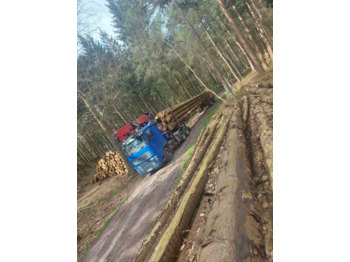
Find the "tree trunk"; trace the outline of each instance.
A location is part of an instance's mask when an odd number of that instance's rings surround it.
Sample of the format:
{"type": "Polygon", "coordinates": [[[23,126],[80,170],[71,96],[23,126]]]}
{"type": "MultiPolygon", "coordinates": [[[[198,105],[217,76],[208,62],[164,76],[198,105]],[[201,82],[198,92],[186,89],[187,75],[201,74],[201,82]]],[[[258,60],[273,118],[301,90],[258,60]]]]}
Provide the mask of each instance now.
{"type": "MultiPolygon", "coordinates": [[[[225,40],[226,46],[222,49],[225,49],[227,47],[229,50],[230,52],[228,53],[233,55],[232,56],[236,59],[237,67],[238,67],[242,70],[243,67],[245,66],[237,56],[231,47],[226,38],[225,40]]],[[[232,61],[235,59],[231,59],[232,61]]]]}
{"type": "MultiPolygon", "coordinates": [[[[253,72],[257,71],[251,60],[246,52],[236,39],[233,36],[232,38],[235,43],[239,48],[242,52],[248,63],[253,72]]],[[[230,31],[228,29],[225,24],[221,21],[221,20],[218,16],[218,20],[220,23],[226,30],[229,36],[230,35],[231,35],[230,31]]]]}
{"type": "Polygon", "coordinates": [[[104,122],[105,121],[101,120],[97,112],[94,108],[90,103],[86,97],[82,92],[78,90],[79,97],[81,98],[86,106],[93,116],[94,118],[98,123],[106,138],[111,144],[115,146],[116,149],[123,159],[123,160],[126,164],[129,173],[133,175],[134,173],[135,175],[135,170],[125,155],[121,148],[121,145],[112,138],[113,134],[113,133],[104,122]]]}
{"type": "MultiPolygon", "coordinates": [[[[254,3],[254,1],[251,1],[251,3],[253,7],[256,11],[257,12],[259,17],[261,21],[264,21],[263,17],[267,17],[266,14],[267,13],[263,11],[265,13],[265,15],[262,15],[260,11],[256,6],[254,3]]],[[[265,19],[265,22],[272,31],[273,29],[273,27],[269,20],[270,19],[265,19]]],[[[264,9],[263,8],[266,8],[262,5],[262,10],[264,9]]],[[[265,29],[264,32],[266,33],[265,29]]]]}
{"type": "Polygon", "coordinates": [[[250,13],[252,17],[258,32],[261,38],[266,46],[271,59],[272,61],[273,59],[273,51],[271,46],[265,35],[264,31],[262,27],[257,19],[248,2],[246,2],[247,5],[250,13]]]}
{"type": "Polygon", "coordinates": [[[113,108],[118,115],[124,122],[124,124],[127,124],[128,122],[118,109],[113,105],[112,106],[113,108]]]}
{"type": "MultiPolygon", "coordinates": [[[[221,49],[222,50],[221,52],[223,55],[230,63],[238,73],[240,80],[242,77],[240,71],[237,67],[235,61],[234,63],[234,59],[232,59],[231,54],[236,58],[238,64],[242,67],[242,65],[240,61],[233,51],[229,43],[225,37],[223,38],[229,50],[226,55],[224,54],[226,49],[224,48],[219,44],[218,45],[221,49]],[[230,58],[227,58],[228,57],[230,58]]],[[[216,31],[212,25],[209,20],[206,22],[211,29],[214,35],[220,39],[222,38],[216,33],[216,31]]],[[[218,26],[220,29],[220,26],[216,19],[214,21],[218,26]]],[[[223,30],[226,31],[226,29],[224,26],[223,30]]]]}
{"type": "Polygon", "coordinates": [[[250,30],[247,26],[245,22],[238,11],[236,7],[236,6],[232,5],[234,6],[232,6],[234,10],[242,24],[253,46],[259,59],[260,59],[262,66],[264,69],[265,70],[269,69],[265,61],[262,53],[259,47],[254,39],[252,34],[250,30]]]}
{"type": "Polygon", "coordinates": [[[242,81],[241,80],[240,77],[236,74],[231,66],[221,52],[218,48],[215,43],[206,29],[204,25],[203,26],[206,34],[210,40],[210,41],[214,47],[216,51],[224,62],[229,69],[232,74],[237,81],[238,82],[242,81]]]}
{"type": "Polygon", "coordinates": [[[99,157],[100,159],[101,155],[100,152],[98,150],[95,145],[92,141],[87,139],[87,138],[84,137],[84,141],[88,144],[89,144],[89,146],[92,150],[96,156],[97,157],[99,157]]]}
{"type": "MultiPolygon", "coordinates": [[[[227,55],[223,54],[223,55],[230,64],[230,65],[234,66],[233,67],[236,71],[240,79],[242,79],[242,76],[239,69],[238,68],[232,57],[231,57],[229,53],[225,54],[227,55]]],[[[226,50],[220,45],[218,46],[222,49],[220,50],[226,50]]]]}
{"type": "Polygon", "coordinates": [[[220,8],[229,22],[231,26],[235,32],[239,41],[254,65],[254,66],[259,73],[263,72],[265,71],[258,59],[249,45],[242,33],[224,5],[222,0],[217,0],[218,4],[219,4],[220,8]]]}
{"type": "Polygon", "coordinates": [[[181,89],[181,86],[184,93],[185,91],[185,95],[186,93],[188,99],[192,97],[192,96],[189,92],[187,88],[183,87],[183,86],[180,81],[180,79],[178,79],[174,74],[173,76],[175,80],[181,89]]]}
{"type": "Polygon", "coordinates": [[[234,41],[236,44],[241,50],[247,59],[248,62],[252,70],[253,71],[255,71],[253,72],[257,71],[251,60],[246,52],[239,42],[235,39],[234,40],[234,41]]]}
{"type": "Polygon", "coordinates": [[[194,29],[192,25],[184,14],[182,10],[178,5],[177,1],[175,0],[171,0],[174,5],[177,9],[181,16],[184,20],[190,30],[199,44],[203,51],[209,62],[217,73],[221,83],[222,83],[229,97],[233,97],[233,95],[232,88],[230,84],[224,77],[224,76],[219,68],[216,64],[207,50],[204,44],[197,33],[194,29]]]}
{"type": "Polygon", "coordinates": [[[78,145],[77,150],[79,155],[85,166],[86,166],[89,161],[88,162],[88,158],[87,160],[86,158],[79,147],[78,145]]]}
{"type": "Polygon", "coordinates": [[[221,100],[222,100],[217,94],[207,87],[201,79],[182,57],[167,41],[163,40],[171,49],[179,58],[193,74],[200,84],[207,90],[211,92],[217,97],[221,100]]]}
{"type": "Polygon", "coordinates": [[[94,160],[92,159],[96,158],[96,154],[95,156],[92,152],[91,154],[91,149],[83,142],[83,138],[82,141],[80,141],[82,152],[83,150],[88,157],[89,157],[89,161],[94,160]]]}
{"type": "Polygon", "coordinates": [[[160,71],[156,65],[154,65],[153,61],[148,57],[147,57],[151,64],[152,68],[156,71],[157,71],[158,75],[161,80],[163,80],[163,81],[169,89],[173,96],[172,97],[178,104],[179,102],[179,101],[176,94],[168,83],[164,78],[160,71]]]}

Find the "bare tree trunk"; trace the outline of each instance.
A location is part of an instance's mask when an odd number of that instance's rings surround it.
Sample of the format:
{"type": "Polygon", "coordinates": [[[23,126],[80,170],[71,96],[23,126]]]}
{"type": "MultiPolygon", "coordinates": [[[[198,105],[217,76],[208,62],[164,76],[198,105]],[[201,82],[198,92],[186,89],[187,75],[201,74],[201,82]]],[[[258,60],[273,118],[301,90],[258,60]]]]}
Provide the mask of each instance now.
{"type": "Polygon", "coordinates": [[[104,133],[112,144],[115,143],[111,136],[112,136],[113,133],[100,117],[97,112],[90,103],[82,92],[78,91],[79,96],[83,101],[86,106],[93,116],[94,118],[98,123],[104,133]]]}
{"type": "Polygon", "coordinates": [[[145,105],[149,113],[155,114],[154,110],[151,109],[144,100],[140,94],[138,94],[138,96],[143,104],[145,105]]]}
{"type": "MultiPolygon", "coordinates": [[[[243,54],[245,58],[246,58],[249,65],[253,72],[257,71],[251,60],[246,52],[236,39],[232,37],[233,40],[238,47],[239,47],[243,54]]],[[[230,35],[232,34],[230,32],[225,25],[218,16],[218,20],[221,24],[226,30],[229,36],[230,35]]]]}
{"type": "MultiPolygon", "coordinates": [[[[269,20],[270,19],[266,19],[264,20],[263,17],[267,17],[266,16],[266,12],[262,11],[265,13],[265,15],[262,15],[260,10],[258,9],[254,3],[254,1],[251,1],[251,3],[253,7],[256,11],[257,12],[260,19],[262,21],[266,21],[265,22],[272,31],[273,27],[269,20]]],[[[262,7],[263,8],[264,8],[263,4],[262,7]]],[[[264,32],[266,33],[265,29],[264,32]]]]}
{"type": "Polygon", "coordinates": [[[200,84],[207,90],[211,92],[217,97],[221,100],[223,100],[217,94],[207,87],[203,81],[201,79],[182,57],[167,41],[163,40],[171,49],[179,58],[193,74],[200,84]]]}
{"type": "Polygon", "coordinates": [[[180,81],[180,79],[178,79],[174,74],[173,76],[175,80],[179,86],[180,87],[182,87],[183,91],[186,93],[188,98],[191,98],[192,96],[189,92],[187,88],[183,87],[180,81]]]}
{"type": "Polygon", "coordinates": [[[241,80],[240,77],[236,74],[231,66],[221,52],[218,48],[215,43],[206,29],[204,25],[203,26],[206,34],[210,40],[216,51],[224,62],[229,69],[232,74],[237,81],[238,82],[242,81],[241,80]]]}
{"type": "MultiPolygon", "coordinates": [[[[237,65],[241,70],[243,66],[244,68],[244,64],[241,61],[237,56],[231,47],[226,38],[225,40],[226,45],[223,49],[227,48],[226,47],[228,48],[230,52],[229,53],[236,59],[236,63],[238,63],[237,65]]],[[[235,59],[231,59],[232,61],[235,59]]]]}
{"type": "Polygon", "coordinates": [[[256,17],[250,6],[248,2],[246,2],[247,5],[250,13],[252,17],[258,32],[260,36],[267,48],[269,54],[272,60],[273,60],[273,51],[271,46],[268,40],[267,39],[263,29],[256,17]]]}
{"type": "Polygon", "coordinates": [[[244,49],[254,65],[254,66],[259,73],[260,71],[260,73],[265,71],[258,59],[249,45],[242,33],[224,5],[222,0],[217,0],[218,4],[219,4],[220,8],[229,22],[231,26],[234,30],[240,43],[241,43],[244,49]]]}
{"type": "Polygon", "coordinates": [[[216,64],[207,50],[204,44],[197,33],[194,29],[192,25],[184,14],[182,10],[178,5],[177,1],[175,0],[171,0],[174,5],[177,9],[183,19],[201,47],[210,64],[212,65],[214,69],[217,73],[220,80],[228,94],[229,97],[233,97],[232,87],[229,82],[225,79],[223,74],[219,68],[216,64]]]}
{"type": "Polygon", "coordinates": [[[95,155],[91,152],[93,152],[91,149],[86,143],[83,138],[82,138],[80,142],[81,146],[81,148],[86,154],[87,156],[88,154],[89,159],[92,160],[97,157],[95,156],[97,155],[95,155]]]}
{"type": "Polygon", "coordinates": [[[232,6],[239,19],[243,26],[254,48],[258,57],[260,60],[263,68],[264,68],[265,71],[266,69],[267,71],[268,67],[265,61],[262,53],[259,47],[254,39],[250,30],[247,26],[243,18],[242,18],[235,5],[232,6]]]}
{"type": "Polygon", "coordinates": [[[97,157],[99,157],[100,159],[101,155],[100,152],[98,150],[95,145],[92,141],[87,139],[88,138],[83,137],[85,138],[83,138],[84,140],[89,146],[92,150],[96,156],[97,157]]]}
{"type": "Polygon", "coordinates": [[[84,133],[84,139],[90,146],[98,157],[102,156],[101,155],[101,151],[102,151],[100,147],[93,137],[92,137],[88,131],[84,133]]]}
{"type": "Polygon", "coordinates": [[[113,133],[104,122],[105,121],[101,120],[98,114],[94,108],[90,103],[86,97],[82,92],[78,90],[78,94],[79,96],[83,101],[86,106],[93,116],[94,118],[98,123],[104,135],[107,140],[111,145],[115,146],[118,152],[121,156],[127,167],[129,173],[131,174],[135,174],[135,170],[125,155],[121,148],[120,144],[114,141],[112,137],[113,133]]]}
{"type": "MultiPolygon", "coordinates": [[[[229,50],[225,56],[225,53],[226,49],[224,48],[219,44],[217,45],[221,48],[221,52],[223,55],[230,63],[235,69],[237,72],[240,79],[242,78],[240,71],[236,65],[236,61],[235,63],[234,60],[231,56],[231,54],[236,58],[237,62],[239,65],[239,67],[242,67],[242,64],[240,60],[233,51],[230,45],[230,44],[224,36],[224,40],[229,50]]],[[[211,29],[214,35],[218,37],[219,40],[220,38],[216,32],[216,31],[212,25],[211,24],[209,20],[206,22],[211,29]]],[[[220,29],[220,26],[216,19],[214,19],[214,21],[218,26],[220,29]]],[[[222,24],[224,32],[226,29],[227,28],[223,25],[222,24]]]]}
{"type": "Polygon", "coordinates": [[[85,166],[87,165],[89,161],[88,161],[84,155],[78,145],[77,149],[78,153],[80,157],[80,158],[85,166]]]}
{"type": "Polygon", "coordinates": [[[235,39],[234,40],[234,41],[236,44],[241,50],[246,57],[250,66],[252,70],[253,71],[257,71],[250,58],[244,49],[239,42],[235,39]]]}
{"type": "MultiPolygon", "coordinates": [[[[230,55],[230,53],[225,54],[222,52],[223,55],[230,64],[231,65],[233,66],[237,73],[240,79],[242,79],[242,76],[239,69],[238,69],[236,64],[233,59],[230,55]]],[[[221,50],[225,50],[220,44],[219,47],[221,50]]]]}
{"type": "Polygon", "coordinates": [[[117,108],[113,105],[112,106],[113,108],[118,115],[124,122],[124,124],[127,124],[128,122],[117,108]]]}

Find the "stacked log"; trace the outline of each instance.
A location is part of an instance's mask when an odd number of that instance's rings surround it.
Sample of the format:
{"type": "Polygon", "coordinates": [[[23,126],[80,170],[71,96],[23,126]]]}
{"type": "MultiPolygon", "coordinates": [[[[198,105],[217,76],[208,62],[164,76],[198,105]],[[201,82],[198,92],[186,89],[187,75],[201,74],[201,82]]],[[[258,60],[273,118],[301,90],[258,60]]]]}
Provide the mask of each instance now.
{"type": "Polygon", "coordinates": [[[155,117],[155,119],[158,123],[161,130],[165,131],[169,130],[171,131],[175,129],[181,125],[188,120],[191,114],[197,109],[202,107],[205,105],[212,95],[208,92],[204,92],[192,98],[170,108],[164,110],[158,113],[155,117]]]}
{"type": "Polygon", "coordinates": [[[125,164],[123,160],[120,155],[116,151],[110,150],[106,152],[105,156],[100,159],[96,168],[96,175],[90,181],[91,184],[95,183],[98,181],[103,180],[114,175],[120,175],[125,174],[128,172],[125,164]]]}

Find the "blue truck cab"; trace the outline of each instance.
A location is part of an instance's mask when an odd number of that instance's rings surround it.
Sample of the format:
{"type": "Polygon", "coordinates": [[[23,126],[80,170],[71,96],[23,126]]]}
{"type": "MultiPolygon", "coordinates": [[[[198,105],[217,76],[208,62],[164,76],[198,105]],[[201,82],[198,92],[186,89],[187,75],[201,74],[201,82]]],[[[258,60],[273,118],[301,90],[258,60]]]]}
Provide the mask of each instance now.
{"type": "Polygon", "coordinates": [[[123,141],[122,148],[124,153],[125,153],[133,167],[136,169],[139,174],[145,174],[159,168],[164,163],[169,159],[170,154],[172,154],[172,150],[167,146],[169,138],[169,135],[165,132],[162,133],[157,127],[156,121],[152,120],[146,122],[144,126],[127,139],[123,141]]]}

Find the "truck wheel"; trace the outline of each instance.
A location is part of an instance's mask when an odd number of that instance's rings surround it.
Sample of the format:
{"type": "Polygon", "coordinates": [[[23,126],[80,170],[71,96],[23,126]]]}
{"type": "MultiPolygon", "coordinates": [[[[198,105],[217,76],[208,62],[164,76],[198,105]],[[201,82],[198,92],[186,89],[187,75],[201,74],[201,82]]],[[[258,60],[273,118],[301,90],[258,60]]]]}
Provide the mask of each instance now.
{"type": "Polygon", "coordinates": [[[180,136],[183,143],[186,139],[187,138],[185,128],[184,129],[180,131],[180,136]]]}
{"type": "Polygon", "coordinates": [[[169,147],[165,147],[163,151],[164,153],[165,161],[166,163],[171,161],[173,159],[174,155],[173,149],[172,151],[169,147]]]}
{"type": "Polygon", "coordinates": [[[184,133],[186,136],[187,138],[190,134],[190,128],[189,127],[185,127],[184,132],[184,133]]]}

